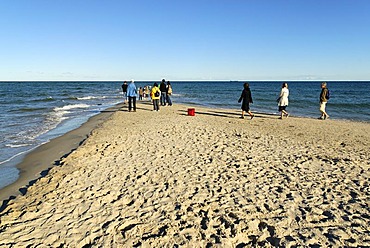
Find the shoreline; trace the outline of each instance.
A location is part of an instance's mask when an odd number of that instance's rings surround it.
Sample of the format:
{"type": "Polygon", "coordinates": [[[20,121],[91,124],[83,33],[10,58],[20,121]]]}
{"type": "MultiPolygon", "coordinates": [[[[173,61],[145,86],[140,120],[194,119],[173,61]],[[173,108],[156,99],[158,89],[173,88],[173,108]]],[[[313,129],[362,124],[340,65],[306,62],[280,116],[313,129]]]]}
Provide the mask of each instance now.
{"type": "Polygon", "coordinates": [[[46,175],[51,168],[58,165],[61,159],[69,154],[79,147],[84,140],[88,138],[92,130],[93,130],[106,121],[114,112],[119,110],[124,104],[120,103],[112,107],[106,109],[88,119],[87,121],[77,128],[72,130],[37,147],[28,152],[19,159],[19,162],[14,165],[19,171],[19,175],[18,180],[0,189],[0,213],[9,200],[13,199],[17,196],[26,193],[28,187],[38,180],[46,175]]]}
{"type": "Polygon", "coordinates": [[[137,112],[112,111],[110,116],[90,131],[88,138],[67,156],[60,159],[60,166],[55,166],[43,177],[28,188],[27,194],[10,200],[4,211],[0,213],[1,245],[16,243],[18,246],[39,245],[58,247],[65,245],[73,247],[95,246],[146,247],[180,246],[189,247],[222,246],[226,247],[279,246],[285,247],[300,246],[369,246],[368,233],[369,184],[370,170],[369,166],[370,124],[362,123],[289,117],[279,121],[278,116],[258,115],[252,120],[240,118],[240,110],[211,109],[192,105],[176,105],[169,107],[162,107],[160,112],[153,112],[151,102],[138,102],[137,112]],[[195,116],[188,116],[186,110],[191,107],[195,108],[195,116]]]}

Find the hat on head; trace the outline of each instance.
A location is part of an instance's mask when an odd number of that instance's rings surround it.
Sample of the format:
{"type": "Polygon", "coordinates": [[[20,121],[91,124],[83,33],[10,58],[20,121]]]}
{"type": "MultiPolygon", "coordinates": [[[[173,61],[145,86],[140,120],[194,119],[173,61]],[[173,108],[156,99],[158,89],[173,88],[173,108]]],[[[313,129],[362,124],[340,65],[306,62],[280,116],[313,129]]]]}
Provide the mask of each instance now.
{"type": "Polygon", "coordinates": [[[134,80],[132,78],[131,82],[134,83],[134,80]]]}

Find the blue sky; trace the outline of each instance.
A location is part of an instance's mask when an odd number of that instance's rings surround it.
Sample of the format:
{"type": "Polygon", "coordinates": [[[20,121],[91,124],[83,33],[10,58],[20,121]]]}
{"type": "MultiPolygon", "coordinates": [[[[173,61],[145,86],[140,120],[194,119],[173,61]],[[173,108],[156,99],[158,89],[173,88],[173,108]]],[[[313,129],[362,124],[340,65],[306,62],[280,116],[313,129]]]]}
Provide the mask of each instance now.
{"type": "Polygon", "coordinates": [[[131,1],[104,0],[2,0],[0,4],[0,80],[124,80],[128,79],[143,80],[159,80],[163,78],[170,80],[370,80],[370,1],[366,0],[189,0],[180,1],[174,0],[131,1]]]}

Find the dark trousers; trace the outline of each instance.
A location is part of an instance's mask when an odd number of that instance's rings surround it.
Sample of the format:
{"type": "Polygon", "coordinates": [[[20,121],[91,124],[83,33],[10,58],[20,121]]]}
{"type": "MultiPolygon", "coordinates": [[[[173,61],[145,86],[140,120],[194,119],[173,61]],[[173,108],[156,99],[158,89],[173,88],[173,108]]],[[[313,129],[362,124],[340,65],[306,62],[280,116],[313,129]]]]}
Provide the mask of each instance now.
{"type": "Polygon", "coordinates": [[[153,110],[155,111],[159,111],[159,99],[154,99],[153,102],[153,110]]]}
{"type": "Polygon", "coordinates": [[[164,106],[166,105],[166,92],[161,92],[160,101],[161,105],[164,106]]]}
{"type": "Polygon", "coordinates": [[[131,111],[133,107],[133,111],[136,111],[136,97],[128,97],[129,104],[128,108],[130,112],[131,111]]]}

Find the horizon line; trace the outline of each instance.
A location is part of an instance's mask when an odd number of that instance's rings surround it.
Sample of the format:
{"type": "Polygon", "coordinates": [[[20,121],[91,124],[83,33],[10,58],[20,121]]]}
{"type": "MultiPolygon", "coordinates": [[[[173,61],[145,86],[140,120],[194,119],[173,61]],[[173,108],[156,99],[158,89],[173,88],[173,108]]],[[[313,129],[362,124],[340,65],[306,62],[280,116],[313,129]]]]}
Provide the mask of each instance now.
{"type": "MultiPolygon", "coordinates": [[[[243,80],[245,79],[239,80],[240,79],[233,80],[227,79],[229,80],[208,80],[204,79],[182,80],[167,80],[164,78],[166,81],[179,82],[198,82],[196,81],[205,82],[271,82],[275,81],[280,82],[284,81],[289,82],[307,82],[318,81],[329,82],[333,81],[338,82],[370,82],[370,80],[337,80],[333,79],[327,80],[312,79],[312,80],[305,79],[297,80],[283,80],[279,79],[273,80],[243,80]]],[[[123,82],[125,81],[129,82],[132,80],[125,80],[119,79],[121,80],[0,80],[0,82],[123,82]]],[[[135,82],[155,82],[160,81],[163,79],[153,80],[136,80],[134,79],[135,82]]]]}

